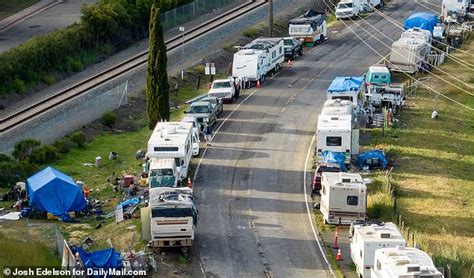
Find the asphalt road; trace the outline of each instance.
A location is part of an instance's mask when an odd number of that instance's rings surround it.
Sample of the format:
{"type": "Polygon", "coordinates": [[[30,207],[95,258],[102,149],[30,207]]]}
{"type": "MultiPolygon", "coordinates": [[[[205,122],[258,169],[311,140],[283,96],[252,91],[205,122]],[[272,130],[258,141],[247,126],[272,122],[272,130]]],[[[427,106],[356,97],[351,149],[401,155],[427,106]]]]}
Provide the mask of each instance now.
{"type": "Polygon", "coordinates": [[[83,4],[88,4],[96,2],[96,0],[65,0],[60,3],[40,13],[35,15],[28,19],[17,24],[4,32],[0,33],[0,53],[16,46],[24,42],[32,37],[49,33],[57,29],[66,27],[79,20],[81,16],[81,9],[83,4]]]}
{"type": "MultiPolygon", "coordinates": [[[[285,67],[275,78],[269,79],[263,87],[257,90],[248,90],[238,99],[241,104],[230,116],[229,111],[237,106],[226,106],[228,111],[221,119],[228,118],[217,133],[211,147],[206,150],[194,183],[200,217],[197,235],[197,241],[202,269],[207,277],[265,277],[266,273],[278,277],[331,277],[330,273],[323,259],[309,221],[305,201],[303,181],[306,156],[316,128],[317,118],[326,97],[326,89],[336,76],[362,75],[368,66],[381,59],[346,28],[338,25],[339,32],[329,34],[329,40],[307,52],[289,67],[285,67]]],[[[400,23],[410,12],[423,11],[423,7],[410,0],[396,1],[382,10],[400,23]]],[[[374,14],[365,19],[393,39],[397,39],[401,31],[379,15],[374,14]]],[[[389,53],[389,49],[359,28],[354,27],[355,31],[376,50],[385,55],[389,53]]],[[[391,41],[369,28],[370,32],[391,46],[391,41]]],[[[367,23],[357,22],[366,28],[367,23]]]]}

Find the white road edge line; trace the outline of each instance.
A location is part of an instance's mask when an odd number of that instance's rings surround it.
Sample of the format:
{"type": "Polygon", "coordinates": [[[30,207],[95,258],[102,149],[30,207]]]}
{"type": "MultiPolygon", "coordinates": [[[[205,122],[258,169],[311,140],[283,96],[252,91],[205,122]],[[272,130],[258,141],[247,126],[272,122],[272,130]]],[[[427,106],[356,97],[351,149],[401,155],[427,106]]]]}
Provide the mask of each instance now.
{"type": "Polygon", "coordinates": [[[313,233],[319,248],[322,256],[328,267],[333,277],[337,277],[333,271],[324,251],[323,250],[322,245],[316,231],[313,221],[313,216],[308,203],[307,185],[306,183],[307,179],[307,175],[308,163],[310,155],[312,152],[312,147],[316,138],[316,133],[315,133],[312,138],[307,154],[304,169],[304,179],[303,183],[304,191],[305,202],[308,216],[312,230],[313,233]]]}
{"type": "MultiPolygon", "coordinates": [[[[228,116],[224,119],[216,130],[211,139],[212,142],[214,138],[217,134],[223,125],[232,115],[240,106],[242,104],[248,100],[257,90],[258,89],[254,89],[247,97],[234,108],[228,116]]],[[[195,171],[194,174],[194,179],[196,178],[199,172],[200,167],[203,159],[207,151],[207,146],[206,146],[201,156],[195,171]]]]}

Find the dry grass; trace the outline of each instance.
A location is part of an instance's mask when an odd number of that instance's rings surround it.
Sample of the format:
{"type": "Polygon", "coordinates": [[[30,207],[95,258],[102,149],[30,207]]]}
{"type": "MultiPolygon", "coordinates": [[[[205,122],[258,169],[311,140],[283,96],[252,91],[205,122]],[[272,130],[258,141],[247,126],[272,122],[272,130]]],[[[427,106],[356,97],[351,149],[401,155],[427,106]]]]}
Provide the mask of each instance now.
{"type": "MultiPolygon", "coordinates": [[[[474,261],[474,170],[474,112],[445,99],[426,89],[420,88],[415,96],[410,97],[407,109],[402,114],[400,128],[390,130],[384,139],[377,130],[367,132],[372,136],[370,147],[378,146],[388,150],[394,165],[394,179],[400,188],[400,211],[406,224],[416,232],[417,242],[432,255],[439,266],[453,265],[453,277],[467,277],[474,261]],[[433,109],[439,112],[439,119],[433,121],[430,117],[433,109]]],[[[474,97],[467,94],[439,79],[432,76],[426,84],[453,99],[474,109],[474,97]]],[[[474,72],[465,69],[452,61],[448,61],[440,68],[447,73],[453,75],[467,83],[473,81],[474,72]]],[[[453,55],[473,65],[474,44],[471,39],[470,43],[465,43],[463,50],[471,54],[457,52],[453,55]]],[[[448,81],[474,94],[473,88],[463,84],[438,71],[434,71],[444,80],[448,81]]],[[[383,194],[375,194],[369,198],[369,211],[373,203],[385,203],[383,194]]]]}

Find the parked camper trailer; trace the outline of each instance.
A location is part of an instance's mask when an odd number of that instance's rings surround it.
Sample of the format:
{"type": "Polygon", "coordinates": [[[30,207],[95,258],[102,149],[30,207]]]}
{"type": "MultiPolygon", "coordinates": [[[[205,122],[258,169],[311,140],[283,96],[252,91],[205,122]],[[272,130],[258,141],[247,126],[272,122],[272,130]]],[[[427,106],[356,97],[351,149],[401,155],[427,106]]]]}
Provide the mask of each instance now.
{"type": "Polygon", "coordinates": [[[386,65],[372,65],[368,70],[366,74],[365,79],[367,85],[366,94],[367,101],[374,107],[389,107],[397,109],[403,104],[404,96],[404,89],[403,84],[396,84],[392,83],[391,74],[389,70],[386,65]]]}
{"type": "Polygon", "coordinates": [[[406,242],[402,235],[395,224],[390,222],[377,224],[359,224],[351,225],[351,241],[350,245],[351,253],[351,257],[356,267],[356,271],[359,276],[365,278],[371,277],[371,269],[373,268],[374,264],[375,251],[382,248],[401,246],[406,246],[406,242]]]}
{"type": "Polygon", "coordinates": [[[416,248],[408,247],[399,247],[377,249],[375,252],[374,266],[371,270],[371,278],[391,278],[414,277],[444,278],[443,274],[437,270],[428,254],[425,252],[416,248]]]}
{"type": "Polygon", "coordinates": [[[327,18],[324,13],[320,13],[314,10],[308,10],[307,12],[300,16],[289,21],[289,36],[299,39],[306,43],[311,44],[322,42],[327,38],[327,18]]]}
{"type": "Polygon", "coordinates": [[[412,38],[417,39],[427,44],[431,44],[433,35],[430,31],[416,27],[415,27],[407,30],[402,33],[401,38],[412,38]]]}
{"type": "Polygon", "coordinates": [[[184,179],[188,177],[188,172],[193,153],[193,145],[195,138],[193,135],[193,127],[192,123],[178,122],[158,122],[148,142],[148,157],[151,159],[155,158],[159,159],[164,158],[171,158],[175,159],[176,167],[179,173],[180,178],[184,179]]]}
{"type": "Polygon", "coordinates": [[[241,48],[238,52],[234,54],[232,66],[232,76],[241,78],[244,81],[257,81],[264,82],[269,71],[278,71],[284,61],[284,47],[282,38],[259,38],[241,48]]]}
{"type": "Polygon", "coordinates": [[[366,215],[366,186],[360,174],[340,172],[339,173],[323,172],[321,180],[322,187],[320,209],[324,219],[325,223],[350,225],[354,221],[365,221],[366,215]]]}
{"type": "Polygon", "coordinates": [[[192,200],[192,197],[175,189],[170,189],[157,195],[150,195],[150,214],[151,224],[150,222],[151,237],[150,246],[162,248],[165,247],[180,247],[187,248],[193,244],[196,229],[198,212],[192,200]]]}
{"type": "Polygon", "coordinates": [[[413,38],[401,38],[392,44],[390,56],[389,61],[389,67],[394,71],[410,73],[414,73],[418,71],[426,66],[425,61],[430,48],[427,44],[417,39],[413,38]]]}

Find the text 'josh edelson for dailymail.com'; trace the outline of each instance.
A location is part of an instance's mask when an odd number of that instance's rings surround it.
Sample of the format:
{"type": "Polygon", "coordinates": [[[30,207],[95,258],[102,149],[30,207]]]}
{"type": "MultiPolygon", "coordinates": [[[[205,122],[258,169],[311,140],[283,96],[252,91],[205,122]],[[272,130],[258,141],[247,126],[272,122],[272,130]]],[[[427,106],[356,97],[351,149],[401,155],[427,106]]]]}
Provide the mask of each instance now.
{"type": "Polygon", "coordinates": [[[142,270],[133,270],[122,268],[105,268],[71,269],[66,269],[46,267],[5,267],[2,272],[4,277],[52,277],[56,276],[60,277],[83,276],[117,277],[124,276],[146,276],[148,271],[142,270]]]}

